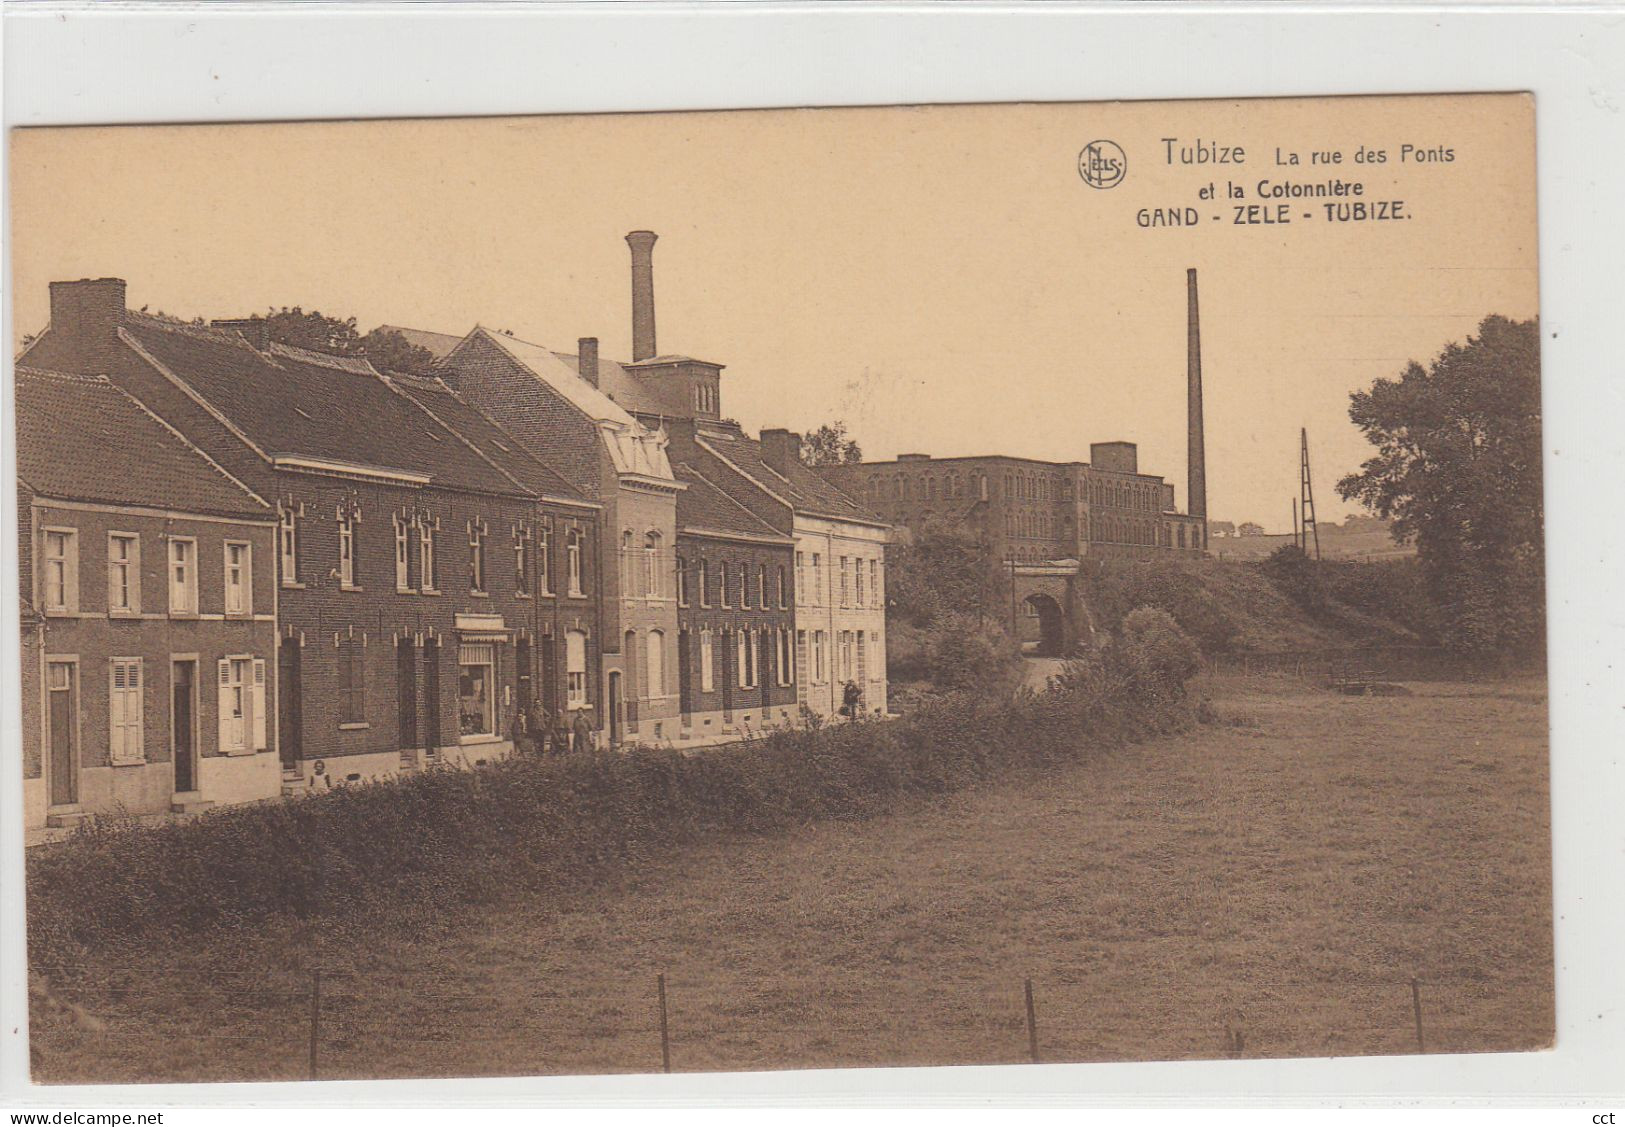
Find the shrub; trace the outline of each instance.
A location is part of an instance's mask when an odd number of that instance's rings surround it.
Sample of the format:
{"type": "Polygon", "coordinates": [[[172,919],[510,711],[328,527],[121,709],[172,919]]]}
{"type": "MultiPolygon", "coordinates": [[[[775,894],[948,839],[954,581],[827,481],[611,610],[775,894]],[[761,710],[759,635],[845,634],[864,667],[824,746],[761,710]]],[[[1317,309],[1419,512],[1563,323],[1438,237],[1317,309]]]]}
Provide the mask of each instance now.
{"type": "Polygon", "coordinates": [[[925,639],[925,657],[930,679],[938,688],[950,691],[966,690],[998,695],[1007,693],[1019,678],[1019,648],[1000,623],[960,613],[942,615],[925,639]]]}
{"type": "Polygon", "coordinates": [[[1230,652],[1241,633],[1241,627],[1224,611],[1195,568],[1177,560],[1116,561],[1102,568],[1095,578],[1091,595],[1101,620],[1096,624],[1110,630],[1117,629],[1126,615],[1135,607],[1148,606],[1165,610],[1186,634],[1195,639],[1204,653],[1230,652]]]}
{"type": "MultiPolygon", "coordinates": [[[[31,962],[52,976],[84,964],[87,955],[143,949],[159,941],[207,932],[254,933],[280,921],[304,921],[326,932],[384,926],[429,926],[462,907],[520,894],[556,894],[601,886],[658,852],[720,832],[769,833],[820,818],[859,818],[885,812],[908,800],[1048,763],[1085,758],[1097,747],[1186,725],[1190,711],[1154,694],[1134,693],[1117,671],[1098,680],[1078,680],[1055,692],[993,699],[975,691],[948,694],[899,719],[867,721],[776,733],[753,743],[691,755],[657,747],[547,759],[515,758],[472,770],[438,768],[390,781],[342,787],[320,796],[218,810],[190,822],[133,828],[91,827],[27,858],[27,912],[31,962]]],[[[1170,677],[1168,629],[1135,626],[1123,642],[1142,667],[1170,677]]]]}
{"type": "Polygon", "coordinates": [[[1139,607],[1124,618],[1120,634],[1110,647],[1110,658],[1117,663],[1124,684],[1135,694],[1146,700],[1180,700],[1184,698],[1187,684],[1200,669],[1199,649],[1166,612],[1154,607],[1139,607]]]}

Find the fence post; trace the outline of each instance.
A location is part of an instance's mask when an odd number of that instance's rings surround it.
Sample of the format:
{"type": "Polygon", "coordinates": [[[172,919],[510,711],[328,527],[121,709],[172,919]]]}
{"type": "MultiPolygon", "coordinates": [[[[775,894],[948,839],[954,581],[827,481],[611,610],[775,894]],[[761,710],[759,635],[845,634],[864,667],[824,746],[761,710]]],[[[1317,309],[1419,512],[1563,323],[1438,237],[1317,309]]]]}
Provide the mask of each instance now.
{"type": "Polygon", "coordinates": [[[321,1002],[321,973],[319,967],[312,970],[310,997],[308,1062],[309,1080],[318,1079],[318,1052],[321,1002]]]}
{"type": "Polygon", "coordinates": [[[1032,980],[1028,977],[1025,981],[1025,1004],[1030,1058],[1033,1063],[1039,1063],[1039,1056],[1033,988],[1032,980]]]}
{"type": "Polygon", "coordinates": [[[1419,1053],[1425,1053],[1422,1014],[1418,979],[1413,977],[1410,984],[1412,996],[1416,1038],[1419,1053]]]}
{"type": "Polygon", "coordinates": [[[664,974],[657,974],[657,984],[663,1072],[670,1073],[671,1069],[669,1045],[669,1034],[666,986],[664,974]]]}

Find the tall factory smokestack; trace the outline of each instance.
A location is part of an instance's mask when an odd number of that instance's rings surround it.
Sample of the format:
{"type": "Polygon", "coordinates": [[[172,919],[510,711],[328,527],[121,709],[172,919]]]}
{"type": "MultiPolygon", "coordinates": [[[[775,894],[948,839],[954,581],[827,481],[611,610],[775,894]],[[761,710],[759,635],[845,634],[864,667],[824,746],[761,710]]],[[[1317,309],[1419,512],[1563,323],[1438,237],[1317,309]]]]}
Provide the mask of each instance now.
{"type": "Polygon", "coordinates": [[[653,231],[638,230],[624,236],[631,249],[632,269],[633,355],[634,363],[657,356],[652,263],[652,249],[658,237],[653,231]]]}
{"type": "Polygon", "coordinates": [[[1188,317],[1188,509],[1191,516],[1201,520],[1201,548],[1207,547],[1205,459],[1200,337],[1198,302],[1197,271],[1192,268],[1187,270],[1188,317]]]}

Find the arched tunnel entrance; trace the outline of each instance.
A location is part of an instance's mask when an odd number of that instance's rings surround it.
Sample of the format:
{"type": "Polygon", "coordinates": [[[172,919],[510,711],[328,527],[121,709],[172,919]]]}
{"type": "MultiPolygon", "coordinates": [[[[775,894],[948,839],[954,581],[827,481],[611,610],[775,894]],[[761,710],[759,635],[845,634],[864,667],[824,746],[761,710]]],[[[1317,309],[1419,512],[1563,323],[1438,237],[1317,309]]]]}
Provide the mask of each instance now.
{"type": "Polygon", "coordinates": [[[1094,633],[1089,613],[1080,595],[1077,560],[1034,563],[1011,562],[1007,565],[1010,585],[1009,627],[1026,655],[1034,657],[1066,657],[1092,644],[1094,633]]]}
{"type": "Polygon", "coordinates": [[[1065,627],[1062,609],[1052,596],[1036,592],[1023,600],[1019,637],[1024,652],[1041,657],[1059,657],[1065,654],[1065,627]]]}

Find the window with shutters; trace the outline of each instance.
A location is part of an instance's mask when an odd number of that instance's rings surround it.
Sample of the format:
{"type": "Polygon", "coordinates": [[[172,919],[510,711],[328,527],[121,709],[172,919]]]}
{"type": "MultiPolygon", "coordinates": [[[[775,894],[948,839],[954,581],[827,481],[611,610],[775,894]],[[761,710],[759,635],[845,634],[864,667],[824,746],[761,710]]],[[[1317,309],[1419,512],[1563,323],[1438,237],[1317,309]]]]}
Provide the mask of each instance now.
{"type": "Polygon", "coordinates": [[[357,637],[340,638],[338,655],[340,720],[342,725],[363,725],[367,723],[366,706],[365,649],[364,639],[357,637]]]}
{"type": "Polygon", "coordinates": [[[298,586],[298,572],[297,568],[298,544],[297,513],[293,508],[284,506],[279,509],[278,545],[281,576],[280,580],[283,586],[298,586]]]}
{"type": "Polygon", "coordinates": [[[791,635],[789,628],[778,628],[777,633],[777,682],[782,687],[790,686],[794,681],[794,659],[791,635]]]}
{"type": "Polygon", "coordinates": [[[583,579],[584,570],[583,551],[583,535],[581,531],[572,529],[567,537],[567,589],[570,596],[579,597],[584,596],[583,579]]]}
{"type": "Polygon", "coordinates": [[[850,605],[849,569],[849,557],[841,556],[839,560],[839,606],[846,607],[850,605]]]}
{"type": "Polygon", "coordinates": [[[860,558],[854,558],[854,606],[861,607],[866,606],[865,589],[864,560],[860,558]]]}
{"type": "Polygon", "coordinates": [[[404,593],[410,591],[409,558],[409,523],[406,517],[397,513],[393,518],[395,554],[395,586],[397,591],[404,593]]]}
{"type": "Polygon", "coordinates": [[[813,631],[812,640],[813,667],[812,672],[813,683],[821,685],[828,683],[828,636],[826,631],[822,630],[813,631]]]}
{"type": "Polygon", "coordinates": [[[795,596],[798,603],[808,602],[805,590],[805,553],[798,550],[795,554],[795,596]]]}
{"type": "Polygon", "coordinates": [[[136,534],[114,532],[109,534],[108,549],[108,611],[114,615],[134,615],[140,613],[140,541],[136,534]]]}
{"type": "Polygon", "coordinates": [[[583,631],[569,631],[566,635],[566,664],[567,684],[566,707],[573,710],[588,707],[588,691],[586,635],[583,631]]]}
{"type": "Polygon", "coordinates": [[[224,546],[225,614],[230,615],[245,616],[252,612],[251,545],[245,542],[227,541],[224,546]]]}
{"type": "Polygon", "coordinates": [[[823,606],[825,599],[821,552],[812,552],[811,574],[810,578],[811,586],[809,593],[810,601],[816,605],[823,606]]]}
{"type": "Polygon", "coordinates": [[[140,658],[113,658],[110,662],[109,739],[110,762],[114,765],[137,764],[145,761],[143,742],[143,664],[140,658]]]}
{"type": "Polygon", "coordinates": [[[808,653],[809,647],[808,632],[804,630],[797,630],[796,635],[796,654],[795,671],[799,696],[806,698],[808,681],[807,671],[809,667],[808,653]]]}
{"type": "Polygon", "coordinates": [[[879,559],[871,559],[869,562],[871,599],[874,606],[879,607],[885,605],[881,583],[881,565],[879,559]]]}
{"type": "Polygon", "coordinates": [[[227,657],[218,662],[218,737],[220,750],[224,753],[247,753],[267,747],[265,700],[265,661],[248,655],[227,657]]]}
{"type": "Polygon", "coordinates": [[[44,532],[43,570],[42,578],[44,609],[48,612],[70,613],[78,610],[77,579],[77,533],[71,530],[49,529],[44,532]]]}
{"type": "Polygon", "coordinates": [[[196,540],[188,538],[172,538],[169,542],[169,612],[173,615],[194,615],[198,612],[196,559],[197,555],[196,540]]]}
{"type": "Polygon", "coordinates": [[[711,629],[707,628],[700,631],[700,654],[701,688],[702,692],[710,692],[714,690],[714,653],[715,637],[711,629]]]}

